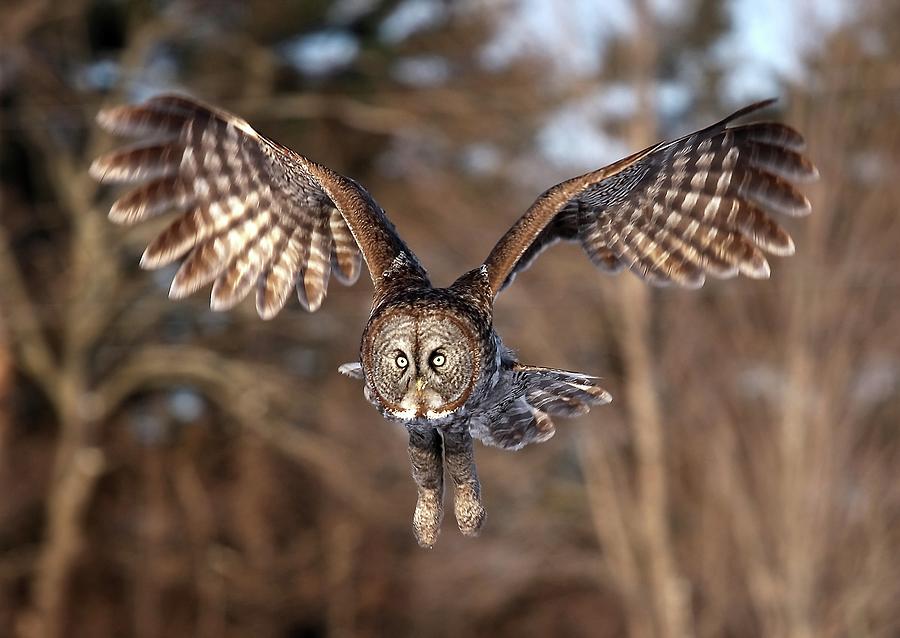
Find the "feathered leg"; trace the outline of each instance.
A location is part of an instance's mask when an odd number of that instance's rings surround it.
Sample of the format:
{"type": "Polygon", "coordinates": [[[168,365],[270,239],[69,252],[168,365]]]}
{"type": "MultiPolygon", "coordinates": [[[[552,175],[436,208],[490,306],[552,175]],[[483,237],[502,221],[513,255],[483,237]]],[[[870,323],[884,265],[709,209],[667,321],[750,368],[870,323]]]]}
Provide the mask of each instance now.
{"type": "Polygon", "coordinates": [[[433,428],[425,431],[411,430],[408,449],[413,477],[418,489],[418,497],[413,519],[413,527],[416,538],[420,546],[430,548],[436,542],[443,516],[443,475],[442,442],[440,434],[433,428]]]}
{"type": "Polygon", "coordinates": [[[473,440],[468,431],[457,433],[444,433],[445,457],[447,468],[455,488],[455,498],[454,505],[456,518],[460,531],[467,536],[474,536],[478,534],[485,517],[485,511],[481,501],[480,485],[477,474],[474,459],[473,440]]]}

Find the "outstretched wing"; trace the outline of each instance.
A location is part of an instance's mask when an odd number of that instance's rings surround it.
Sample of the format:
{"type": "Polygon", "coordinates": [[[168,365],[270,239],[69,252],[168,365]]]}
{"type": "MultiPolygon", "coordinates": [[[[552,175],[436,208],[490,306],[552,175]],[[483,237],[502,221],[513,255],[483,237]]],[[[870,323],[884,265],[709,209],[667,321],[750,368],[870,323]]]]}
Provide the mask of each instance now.
{"type": "Polygon", "coordinates": [[[340,282],[349,285],[357,280],[363,255],[378,293],[381,276],[402,253],[405,263],[418,263],[374,199],[360,185],[260,135],[245,121],[226,112],[182,96],[162,95],[135,106],[119,106],[99,112],[98,123],[112,133],[141,138],[141,143],[100,157],[91,165],[91,175],[102,182],[136,182],[140,184],[113,203],[109,217],[117,223],[132,224],[175,209],[181,213],[147,248],[140,263],[145,268],[159,268],[186,256],[171,285],[170,298],[181,298],[214,281],[210,306],[218,311],[236,305],[257,285],[256,309],[262,318],[272,318],[282,309],[293,287],[306,310],[315,311],[323,301],[332,271],[340,282]]]}
{"type": "Polygon", "coordinates": [[[818,171],[800,152],[805,144],[801,135],[784,124],[766,122],[729,127],[730,121],[772,104],[770,100],[746,107],[714,125],[671,142],[657,144],[609,166],[563,182],[544,192],[496,245],[485,262],[493,294],[497,294],[545,248],[560,240],[578,241],[598,268],[612,273],[627,267],[653,284],[703,285],[706,274],[723,278],[740,274],[761,279],[769,276],[769,266],[762,251],[788,256],[795,250],[791,238],[768,214],[774,212],[794,217],[810,213],[810,203],[796,188],[794,183],[814,179],[818,171]]]}
{"type": "Polygon", "coordinates": [[[518,450],[529,444],[544,442],[555,434],[555,426],[552,416],[573,417],[587,413],[592,407],[607,404],[612,399],[609,393],[599,385],[600,379],[586,374],[542,367],[526,366],[513,361],[504,361],[498,381],[491,393],[496,399],[468,418],[470,434],[487,445],[510,450],[518,450]]]}

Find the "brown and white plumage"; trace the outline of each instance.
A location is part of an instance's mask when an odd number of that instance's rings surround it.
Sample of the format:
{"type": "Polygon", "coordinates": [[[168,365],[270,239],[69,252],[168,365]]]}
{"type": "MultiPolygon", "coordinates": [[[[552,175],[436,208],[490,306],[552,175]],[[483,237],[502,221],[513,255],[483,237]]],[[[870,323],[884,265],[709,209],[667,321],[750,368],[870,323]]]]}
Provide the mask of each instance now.
{"type": "Polygon", "coordinates": [[[158,268],[185,257],[171,287],[170,296],[179,299],[214,281],[211,304],[215,310],[229,309],[257,287],[257,312],[266,319],[278,314],[294,287],[303,306],[313,312],[322,304],[332,272],[341,283],[352,284],[359,277],[361,252],[373,273],[381,274],[401,252],[412,255],[376,203],[361,186],[256,133],[245,120],[182,96],[162,95],[137,106],[114,107],[98,114],[99,125],[115,134],[143,138],[140,143],[98,158],[89,169],[96,179],[107,182],[137,182],[138,186],[118,199],[109,211],[112,221],[129,225],[175,209],[181,214],[147,247],[140,264],[146,268],[158,268]]]}
{"type": "Polygon", "coordinates": [[[365,395],[388,419],[405,424],[410,436],[409,455],[419,496],[413,526],[420,545],[433,546],[442,522],[444,463],[455,490],[455,514],[462,533],[477,534],[485,517],[472,450],[472,438],[510,450],[547,440],[555,431],[553,416],[575,417],[612,399],[593,375],[522,365],[493,330],[493,298],[546,248],[559,241],[578,241],[598,268],[612,273],[627,267],[653,284],[702,285],[707,275],[763,277],[770,275],[765,253],[787,255],[795,250],[791,238],[769,215],[800,216],[811,208],[794,184],[816,177],[815,167],[801,155],[802,137],[794,130],[777,122],[728,126],[734,120],[769,104],[754,104],[709,127],[671,142],[658,144],[611,165],[561,183],[544,192],[494,247],[484,264],[464,274],[448,288],[436,288],[377,203],[360,185],[260,135],[240,118],[185,97],[164,94],[139,105],[103,110],[97,120],[112,133],[142,138],[139,143],[97,159],[90,171],[100,181],[138,184],[114,203],[109,216],[118,223],[132,224],[169,211],[178,211],[173,221],[147,248],[140,263],[150,269],[182,260],[169,296],[181,298],[212,282],[211,306],[219,310],[233,307],[255,287],[258,314],[268,319],[280,312],[293,288],[306,310],[315,311],[323,301],[331,274],[344,284],[354,283],[365,259],[376,293],[360,347],[360,362],[340,367],[342,372],[365,382],[365,395]]]}
{"type": "Polygon", "coordinates": [[[690,287],[701,286],[707,275],[723,278],[740,274],[755,278],[766,278],[770,271],[764,252],[779,255],[793,254],[794,246],[790,237],[768,214],[800,216],[810,213],[809,201],[793,185],[817,177],[816,168],[798,152],[804,147],[801,135],[784,124],[768,122],[729,127],[729,122],[769,105],[769,100],[748,106],[714,125],[671,142],[660,143],[613,164],[562,183],[546,191],[496,245],[486,261],[493,291],[499,292],[546,247],[559,240],[578,241],[596,266],[611,273],[627,267],[653,284],[674,283],[690,287]]]}

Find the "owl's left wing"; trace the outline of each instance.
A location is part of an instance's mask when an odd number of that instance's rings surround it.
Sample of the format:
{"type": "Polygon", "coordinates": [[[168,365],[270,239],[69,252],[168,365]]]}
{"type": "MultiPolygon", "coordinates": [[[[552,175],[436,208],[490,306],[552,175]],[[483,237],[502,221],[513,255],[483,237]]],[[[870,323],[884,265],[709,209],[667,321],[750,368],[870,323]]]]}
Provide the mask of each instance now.
{"type": "Polygon", "coordinates": [[[600,385],[601,379],[587,374],[556,369],[523,365],[517,362],[504,360],[497,383],[491,393],[496,399],[469,416],[469,430],[473,437],[477,438],[487,445],[515,451],[529,444],[546,441],[555,434],[554,416],[571,417],[585,414],[593,407],[610,403],[611,395],[600,385]]]}
{"type": "Polygon", "coordinates": [[[784,124],[765,122],[729,127],[730,122],[773,103],[769,100],[746,107],[715,124],[671,142],[657,144],[606,167],[563,182],[544,192],[495,246],[485,262],[492,291],[495,296],[545,248],[560,240],[579,241],[596,267],[611,273],[627,267],[651,283],[699,287],[707,274],[722,278],[742,274],[755,278],[766,278],[770,271],[763,251],[778,255],[789,255],[795,250],[790,236],[768,216],[773,212],[797,217],[810,213],[810,203],[796,188],[794,183],[816,178],[817,170],[800,152],[805,144],[801,135],[784,124]]]}
{"type": "Polygon", "coordinates": [[[353,284],[360,273],[360,254],[365,259],[378,295],[386,273],[399,263],[424,276],[418,261],[398,235],[382,209],[359,184],[257,133],[245,120],[219,109],[180,95],[160,95],[138,105],[113,107],[100,112],[97,123],[114,134],[143,138],[137,145],[118,150],[97,159],[89,170],[98,181],[135,183],[139,185],[118,199],[110,209],[111,220],[130,225],[174,209],[180,213],[147,248],[140,263],[144,268],[158,268],[184,257],[169,294],[178,299],[213,281],[211,305],[215,310],[229,309],[257,287],[257,312],[265,319],[278,314],[294,287],[304,308],[315,312],[324,299],[331,273],[344,284],[353,284]]]}

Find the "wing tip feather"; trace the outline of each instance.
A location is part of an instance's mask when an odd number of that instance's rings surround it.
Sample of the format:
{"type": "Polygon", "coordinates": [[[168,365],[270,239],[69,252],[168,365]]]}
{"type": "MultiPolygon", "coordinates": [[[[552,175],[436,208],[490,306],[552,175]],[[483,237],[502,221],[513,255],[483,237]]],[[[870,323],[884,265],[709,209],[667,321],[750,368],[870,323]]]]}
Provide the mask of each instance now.
{"type": "Polygon", "coordinates": [[[768,279],[771,274],[771,269],[769,263],[764,257],[760,259],[748,260],[740,262],[739,269],[740,273],[748,278],[760,280],[768,279]]]}
{"type": "Polygon", "coordinates": [[[310,296],[309,291],[301,275],[295,287],[297,291],[297,296],[303,308],[309,313],[313,313],[319,310],[325,298],[327,290],[323,289],[321,292],[313,290],[314,294],[310,296]]]}
{"type": "Polygon", "coordinates": [[[108,219],[112,222],[118,225],[130,225],[142,218],[144,206],[142,205],[125,204],[121,198],[112,204],[108,214],[108,219]]]}
{"type": "Polygon", "coordinates": [[[115,133],[117,129],[117,125],[124,110],[131,107],[120,105],[116,106],[106,107],[98,111],[95,117],[95,122],[104,130],[111,133],[115,133]]]}
{"type": "Polygon", "coordinates": [[[257,290],[256,303],[256,310],[259,317],[265,321],[269,321],[275,318],[280,312],[284,308],[288,295],[287,293],[276,296],[273,292],[271,295],[263,285],[257,290]]]}
{"type": "Polygon", "coordinates": [[[112,180],[107,180],[108,173],[110,168],[106,160],[106,156],[101,156],[94,159],[91,163],[88,169],[88,173],[91,178],[101,183],[112,180]]]}
{"type": "Polygon", "coordinates": [[[281,308],[273,305],[265,305],[261,306],[257,304],[256,308],[258,316],[264,321],[270,321],[274,319],[280,312],[281,308]]]}
{"type": "Polygon", "coordinates": [[[784,236],[783,243],[779,244],[770,242],[760,246],[768,253],[781,257],[787,257],[795,254],[795,245],[792,238],[788,235],[784,236]]]}
{"type": "Polygon", "coordinates": [[[230,310],[236,306],[243,300],[244,296],[234,289],[230,289],[222,283],[224,279],[220,278],[214,283],[210,297],[210,309],[217,312],[222,312],[230,310]]]}
{"type": "Polygon", "coordinates": [[[706,277],[703,272],[699,272],[698,276],[685,278],[687,279],[678,283],[685,288],[691,290],[696,290],[701,288],[705,285],[706,277]]]}
{"type": "Polygon", "coordinates": [[[196,283],[181,276],[181,271],[179,271],[173,279],[168,294],[168,298],[171,300],[178,300],[186,298],[198,290],[200,286],[196,283]]]}
{"type": "Polygon", "coordinates": [[[811,201],[805,195],[801,195],[802,201],[798,207],[794,209],[793,216],[798,217],[804,217],[810,215],[812,212],[812,208],[811,201]]]}
{"type": "Polygon", "coordinates": [[[719,127],[724,126],[731,122],[750,114],[766,108],[774,104],[779,100],[776,96],[758,101],[739,109],[721,120],[712,127],[719,127]]]}
{"type": "Polygon", "coordinates": [[[166,264],[164,261],[164,257],[155,251],[152,251],[153,246],[152,244],[146,248],[142,254],[139,263],[139,267],[144,270],[154,270],[166,264]]]}

